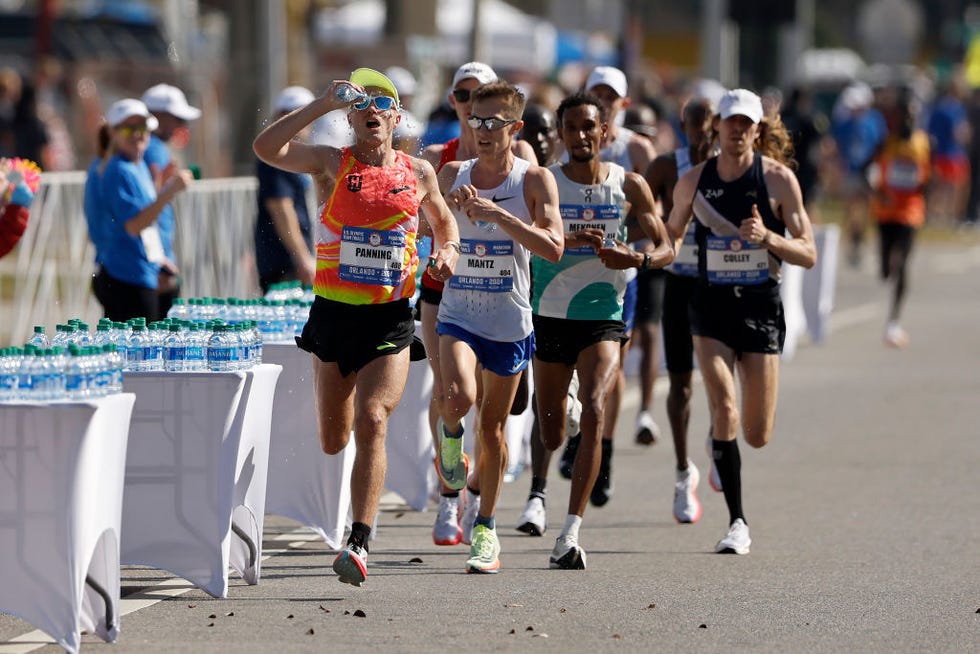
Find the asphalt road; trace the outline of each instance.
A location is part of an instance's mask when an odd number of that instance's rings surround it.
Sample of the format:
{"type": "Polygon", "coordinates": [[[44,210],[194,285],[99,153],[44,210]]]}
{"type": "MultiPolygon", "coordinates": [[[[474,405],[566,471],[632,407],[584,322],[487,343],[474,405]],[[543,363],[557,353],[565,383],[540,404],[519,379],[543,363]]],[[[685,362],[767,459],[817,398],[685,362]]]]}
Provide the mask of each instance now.
{"type": "MultiPolygon", "coordinates": [[[[967,242],[922,243],[915,254],[905,324],[912,337],[910,348],[897,352],[882,345],[886,289],[875,280],[870,257],[861,270],[841,269],[832,332],[824,346],[803,345],[792,361],[783,365],[775,437],[762,451],[742,445],[744,502],[753,542],[748,556],[716,555],[711,550],[728,526],[724,499],[702,482],[703,519],[695,525],[677,525],[671,516],[673,454],[667,439],[651,447],[634,446],[631,433],[637,395],[631,384],[618,433],[614,467],[615,496],[604,509],[588,509],[580,538],[589,555],[587,571],[549,571],[547,558],[564,518],[569,483],[552,473],[549,491],[549,532],[538,539],[513,530],[530,482],[527,473],[504,489],[497,518],[502,544],[502,573],[492,576],[465,575],[466,547],[438,548],[431,543],[432,512],[416,513],[389,504],[381,515],[364,588],[339,585],[328,566],[334,555],[295,522],[269,516],[261,584],[251,587],[234,577],[227,600],[215,600],[156,569],[124,569],[122,635],[113,647],[86,635],[84,649],[91,652],[276,652],[345,650],[588,651],[796,652],[911,651],[980,651],[980,371],[980,245],[975,237],[967,242]]],[[[0,652],[59,652],[26,622],[0,615],[0,652]]],[[[691,441],[694,461],[706,472],[703,444],[707,426],[703,388],[696,387],[691,441]]],[[[667,425],[660,392],[655,417],[667,425]]]]}

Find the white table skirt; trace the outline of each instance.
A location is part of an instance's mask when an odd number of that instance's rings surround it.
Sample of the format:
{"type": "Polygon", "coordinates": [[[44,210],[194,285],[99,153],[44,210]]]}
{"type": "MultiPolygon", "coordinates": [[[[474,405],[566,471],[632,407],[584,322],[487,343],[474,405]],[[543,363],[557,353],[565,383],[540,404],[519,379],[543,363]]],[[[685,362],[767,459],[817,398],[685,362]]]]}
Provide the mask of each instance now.
{"type": "Polygon", "coordinates": [[[259,582],[273,397],[281,366],[264,364],[245,371],[214,373],[126,373],[123,387],[136,394],[127,464],[122,524],[121,562],[147,565],[169,571],[188,580],[215,597],[227,596],[229,564],[251,585],[259,582]]]}
{"type": "Polygon", "coordinates": [[[78,652],[83,629],[111,642],[116,640],[119,631],[120,561],[120,529],[127,441],[134,396],[128,393],[85,401],[43,404],[35,403],[0,404],[0,611],[15,614],[52,636],[68,652],[78,652]]]}

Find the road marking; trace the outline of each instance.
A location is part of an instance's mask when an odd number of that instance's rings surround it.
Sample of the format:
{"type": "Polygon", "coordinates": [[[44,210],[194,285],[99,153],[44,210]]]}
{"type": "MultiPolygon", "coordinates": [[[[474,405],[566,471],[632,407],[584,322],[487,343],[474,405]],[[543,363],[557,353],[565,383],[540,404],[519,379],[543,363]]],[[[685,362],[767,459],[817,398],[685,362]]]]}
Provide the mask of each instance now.
{"type": "MultiPolygon", "coordinates": [[[[196,588],[192,583],[182,578],[176,577],[119,600],[119,616],[121,617],[153,605],[167,599],[179,596],[196,588]]],[[[0,643],[0,654],[25,654],[49,645],[57,644],[53,638],[41,630],[35,630],[0,643]]],[[[284,547],[263,549],[262,561],[312,542],[322,541],[319,535],[307,529],[297,529],[267,539],[263,542],[271,541],[284,543],[284,547]]]]}

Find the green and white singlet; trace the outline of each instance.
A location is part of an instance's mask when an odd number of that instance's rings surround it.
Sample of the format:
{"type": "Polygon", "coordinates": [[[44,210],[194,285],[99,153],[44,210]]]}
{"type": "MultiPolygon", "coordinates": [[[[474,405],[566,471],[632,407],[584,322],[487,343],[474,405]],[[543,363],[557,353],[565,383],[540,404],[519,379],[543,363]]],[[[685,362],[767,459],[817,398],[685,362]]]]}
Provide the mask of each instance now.
{"type": "MultiPolygon", "coordinates": [[[[628,279],[627,271],[609,269],[602,262],[592,247],[566,248],[561,259],[556,264],[537,256],[532,256],[532,312],[540,316],[580,320],[622,320],[623,298],[628,279]]],[[[560,211],[565,234],[589,227],[601,228],[607,237],[626,241],[626,198],[624,190],[625,170],[619,164],[609,163],[607,179],[599,185],[582,185],[569,180],[561,170],[561,164],[555,164],[549,168],[556,178],[559,192],[560,211]]]]}

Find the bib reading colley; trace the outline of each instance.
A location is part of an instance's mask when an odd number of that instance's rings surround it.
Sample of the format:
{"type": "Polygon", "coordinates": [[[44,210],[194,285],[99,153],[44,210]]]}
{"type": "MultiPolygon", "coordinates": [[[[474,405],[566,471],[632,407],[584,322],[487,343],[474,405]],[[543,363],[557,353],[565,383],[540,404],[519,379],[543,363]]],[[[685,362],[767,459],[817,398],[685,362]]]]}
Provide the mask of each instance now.
{"type": "Polygon", "coordinates": [[[344,148],[334,190],[325,205],[316,229],[317,268],[314,285],[314,294],[324,298],[353,305],[380,304],[413,297],[415,289],[415,271],[418,265],[416,246],[419,208],[417,185],[410,158],[402,152],[395,151],[395,163],[390,166],[370,166],[357,160],[349,148],[344,148]]]}

